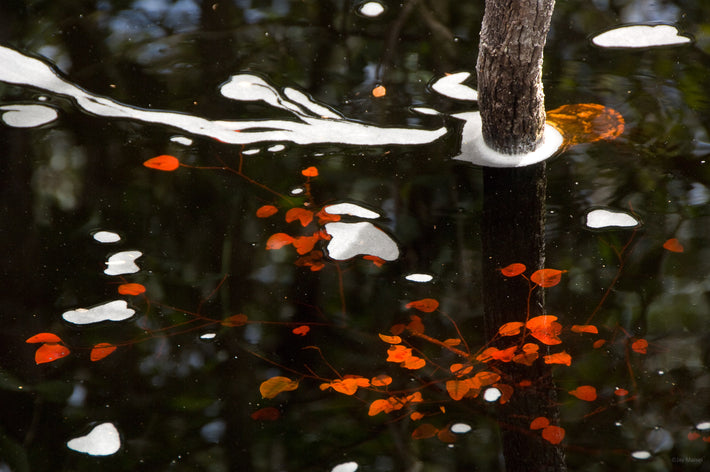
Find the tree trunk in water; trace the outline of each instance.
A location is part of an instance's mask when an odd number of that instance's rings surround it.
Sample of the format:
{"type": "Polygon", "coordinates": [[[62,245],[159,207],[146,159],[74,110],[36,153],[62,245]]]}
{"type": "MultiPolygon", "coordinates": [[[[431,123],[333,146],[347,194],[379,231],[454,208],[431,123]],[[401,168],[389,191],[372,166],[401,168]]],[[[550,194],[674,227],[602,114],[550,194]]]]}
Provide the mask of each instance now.
{"type": "MultiPolygon", "coordinates": [[[[486,0],[477,67],[479,102],[484,140],[491,149],[507,154],[532,152],[542,139],[545,125],[544,97],[541,80],[543,50],[554,5],[554,0],[486,0]]],[[[546,168],[544,163],[522,168],[483,168],[484,192],[482,223],[483,279],[483,296],[486,336],[492,338],[502,324],[512,321],[525,321],[527,315],[533,317],[544,313],[544,293],[542,288],[535,289],[528,303],[529,284],[521,277],[505,278],[498,269],[515,262],[523,263],[528,267],[527,274],[544,267],[546,168]]],[[[534,418],[544,416],[557,426],[559,414],[555,388],[550,367],[542,361],[542,356],[549,353],[542,346],[539,358],[532,367],[508,362],[504,367],[504,375],[513,387],[522,380],[532,380],[533,388],[517,388],[509,402],[499,407],[503,453],[506,471],[566,471],[562,449],[542,439],[539,431],[531,431],[529,425],[534,418]]]]}

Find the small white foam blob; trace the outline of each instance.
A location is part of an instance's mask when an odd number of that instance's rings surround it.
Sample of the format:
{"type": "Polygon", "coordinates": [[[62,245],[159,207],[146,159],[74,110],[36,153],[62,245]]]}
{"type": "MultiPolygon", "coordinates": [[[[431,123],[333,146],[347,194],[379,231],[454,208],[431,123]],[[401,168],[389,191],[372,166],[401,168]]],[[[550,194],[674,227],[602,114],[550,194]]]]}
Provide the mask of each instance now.
{"type": "Polygon", "coordinates": [[[337,204],[329,205],[324,208],[325,212],[332,215],[347,215],[370,219],[380,218],[380,214],[353,203],[339,203],[337,204]]]}
{"type": "Polygon", "coordinates": [[[81,325],[96,323],[104,321],[122,321],[131,317],[135,314],[135,310],[128,308],[126,300],[115,300],[110,302],[93,307],[88,309],[84,308],[80,308],[68,311],[62,314],[62,318],[71,323],[81,325]]]}
{"type": "Polygon", "coordinates": [[[588,212],[585,219],[585,224],[588,228],[597,229],[620,227],[627,228],[631,228],[639,226],[640,222],[630,214],[624,211],[604,209],[595,209],[588,212]]]}
{"type": "Polygon", "coordinates": [[[170,142],[174,142],[182,145],[189,146],[193,144],[193,140],[187,137],[183,136],[174,136],[170,138],[170,142]]]}
{"type": "Polygon", "coordinates": [[[124,251],[111,255],[106,263],[107,267],[103,272],[107,275],[118,275],[138,272],[141,269],[136,265],[134,260],[142,256],[142,252],[133,250],[134,251],[124,251]]]}
{"type": "Polygon", "coordinates": [[[52,122],[58,118],[58,112],[53,108],[45,105],[23,104],[10,105],[0,106],[0,111],[2,111],[2,120],[6,125],[19,128],[30,128],[40,126],[52,122]]]}
{"type": "Polygon", "coordinates": [[[101,243],[112,243],[120,241],[121,239],[120,235],[114,232],[106,231],[97,231],[92,235],[95,240],[101,243]]]}
{"type": "Polygon", "coordinates": [[[425,115],[430,115],[434,116],[442,114],[437,110],[432,108],[424,107],[412,107],[411,110],[417,113],[425,115]]]}
{"type": "Polygon", "coordinates": [[[563,143],[563,135],[550,125],[546,124],[544,130],[543,141],[533,152],[522,154],[504,154],[494,150],[485,143],[482,134],[482,124],[479,112],[467,112],[450,115],[465,122],[462,134],[461,153],[453,159],[469,162],[484,167],[510,168],[527,166],[541,162],[555,155],[563,143]]]}
{"type": "Polygon", "coordinates": [[[119,432],[112,423],[109,422],[100,424],[95,427],[86,435],[72,439],[67,442],[67,447],[75,451],[95,456],[105,456],[114,454],[120,449],[121,443],[119,432]]]}
{"type": "Polygon", "coordinates": [[[471,74],[468,72],[461,72],[445,76],[435,81],[431,86],[433,90],[442,95],[459,100],[472,101],[476,101],[478,97],[476,90],[468,86],[462,84],[465,80],[469,78],[471,74]]]}
{"type": "Polygon", "coordinates": [[[213,339],[216,337],[216,333],[205,333],[200,336],[200,339],[205,339],[205,340],[209,339],[213,339]]]}
{"type": "Polygon", "coordinates": [[[333,238],[328,242],[326,249],[330,258],[337,260],[346,260],[359,255],[372,255],[387,261],[396,260],[399,256],[399,248],[389,235],[369,222],[332,222],[325,225],[326,232],[333,238]]]}
{"type": "Polygon", "coordinates": [[[279,152],[284,150],[285,148],[286,147],[282,144],[278,144],[272,146],[267,149],[269,152],[279,152]]]}
{"type": "Polygon", "coordinates": [[[405,276],[405,279],[412,282],[424,283],[429,282],[433,280],[433,276],[429,274],[419,273],[413,273],[405,276]]]}
{"type": "Polygon", "coordinates": [[[361,4],[358,9],[358,11],[361,14],[368,17],[376,17],[384,13],[385,9],[381,3],[372,1],[361,4]]]}
{"type": "Polygon", "coordinates": [[[304,191],[304,189],[300,187],[297,187],[290,190],[290,192],[291,195],[298,195],[303,193],[304,191]]]}
{"type": "Polygon", "coordinates": [[[450,428],[451,432],[458,434],[464,434],[469,432],[473,429],[472,428],[469,424],[463,423],[454,423],[450,428]]]}
{"type": "Polygon", "coordinates": [[[261,149],[257,148],[253,148],[255,149],[250,149],[242,151],[242,154],[245,155],[254,155],[259,153],[261,149]]]}
{"type": "Polygon", "coordinates": [[[643,460],[649,459],[652,456],[650,452],[643,450],[639,450],[641,451],[635,451],[631,453],[631,455],[634,459],[643,460]]]}
{"type": "Polygon", "coordinates": [[[599,47],[612,48],[639,48],[675,45],[688,43],[692,40],[689,37],[681,35],[675,27],[671,25],[630,25],[613,29],[600,34],[593,38],[592,42],[599,47]]]}
{"type": "Polygon", "coordinates": [[[700,423],[699,422],[696,426],[695,425],[696,429],[703,431],[706,430],[710,430],[710,421],[705,421],[700,423]]]}
{"type": "Polygon", "coordinates": [[[335,466],[331,469],[331,472],[354,472],[358,469],[358,465],[357,462],[351,461],[352,462],[347,462],[339,464],[335,466]]]}
{"type": "Polygon", "coordinates": [[[498,400],[501,396],[502,395],[501,391],[497,388],[493,387],[489,387],[491,388],[486,389],[483,396],[484,400],[490,402],[494,402],[498,400]]]}

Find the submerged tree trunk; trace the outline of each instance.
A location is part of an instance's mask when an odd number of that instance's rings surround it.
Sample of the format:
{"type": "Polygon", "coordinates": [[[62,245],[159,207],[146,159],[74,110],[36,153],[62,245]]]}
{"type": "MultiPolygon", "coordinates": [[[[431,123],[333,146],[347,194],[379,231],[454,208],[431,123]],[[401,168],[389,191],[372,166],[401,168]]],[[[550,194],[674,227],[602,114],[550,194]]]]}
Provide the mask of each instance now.
{"type": "MultiPolygon", "coordinates": [[[[544,98],[541,79],[543,50],[555,0],[486,0],[477,67],[479,102],[484,140],[491,149],[507,154],[532,152],[542,139],[545,125],[544,98]]],[[[514,262],[523,263],[528,267],[527,274],[544,267],[546,172],[544,163],[522,168],[483,168],[484,194],[482,222],[483,294],[486,336],[493,338],[502,324],[512,321],[521,321],[544,313],[544,289],[537,288],[528,301],[528,283],[523,277],[507,278],[502,276],[499,269],[514,262]]],[[[545,416],[553,424],[559,424],[556,391],[549,366],[540,359],[531,366],[507,363],[503,372],[511,386],[523,380],[532,380],[533,388],[517,388],[509,402],[499,407],[503,455],[507,472],[566,471],[562,449],[542,439],[538,431],[531,431],[529,427],[534,417],[545,416]]],[[[548,354],[541,349],[540,356],[548,354]]]]}

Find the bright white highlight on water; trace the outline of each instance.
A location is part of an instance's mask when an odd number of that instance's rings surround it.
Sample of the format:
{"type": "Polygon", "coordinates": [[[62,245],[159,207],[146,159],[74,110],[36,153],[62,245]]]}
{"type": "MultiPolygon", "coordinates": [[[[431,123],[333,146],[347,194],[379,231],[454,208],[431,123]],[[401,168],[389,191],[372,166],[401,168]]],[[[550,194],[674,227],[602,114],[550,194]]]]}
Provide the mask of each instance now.
{"type": "Polygon", "coordinates": [[[369,17],[376,17],[380,15],[385,11],[384,7],[380,2],[371,1],[363,4],[359,6],[358,10],[360,14],[369,17]]]}
{"type": "Polygon", "coordinates": [[[670,25],[631,25],[617,28],[607,31],[596,36],[591,40],[594,44],[601,47],[616,48],[640,48],[684,44],[692,41],[689,37],[681,35],[675,27],[670,25]]]}
{"type": "Polygon", "coordinates": [[[595,229],[599,229],[611,227],[620,227],[631,228],[639,226],[640,222],[630,214],[624,211],[604,209],[596,209],[587,213],[585,220],[585,225],[590,228],[595,229]]]}
{"type": "Polygon", "coordinates": [[[370,219],[380,218],[380,214],[353,203],[339,203],[324,207],[325,212],[334,215],[347,215],[370,219]]]}
{"type": "Polygon", "coordinates": [[[86,435],[72,439],[67,442],[67,447],[75,451],[95,456],[105,456],[114,454],[120,449],[121,443],[119,433],[115,426],[110,422],[100,424],[95,427],[86,435]]]}
{"type": "Polygon", "coordinates": [[[631,455],[634,459],[643,460],[649,459],[652,456],[650,452],[641,450],[643,451],[635,451],[631,453],[631,455]]]}
{"type": "Polygon", "coordinates": [[[272,146],[267,149],[270,152],[279,152],[284,150],[285,148],[285,146],[281,144],[277,144],[277,145],[272,146]]]}
{"type": "Polygon", "coordinates": [[[497,167],[502,168],[523,167],[541,162],[555,155],[563,143],[563,138],[560,132],[550,125],[545,125],[543,141],[536,150],[530,153],[513,155],[505,154],[496,151],[487,146],[483,139],[480,112],[466,112],[450,115],[465,122],[463,130],[461,149],[462,153],[454,157],[454,159],[468,162],[485,167],[497,167]]]}
{"type": "Polygon", "coordinates": [[[419,273],[415,273],[405,276],[406,281],[407,280],[413,282],[424,283],[429,282],[433,280],[433,276],[429,274],[419,273]]]}
{"type": "Polygon", "coordinates": [[[325,229],[332,238],[327,245],[328,256],[336,260],[346,260],[359,255],[372,255],[387,261],[396,260],[399,256],[399,250],[397,244],[384,232],[369,222],[333,222],[325,224],[325,229]]]}
{"type": "Polygon", "coordinates": [[[174,136],[170,138],[170,141],[177,143],[182,145],[189,146],[193,144],[193,140],[187,137],[183,136],[174,136]]]}
{"type": "Polygon", "coordinates": [[[445,76],[435,81],[431,86],[432,89],[442,95],[459,100],[473,101],[477,101],[477,91],[470,87],[462,84],[465,80],[469,78],[471,74],[468,72],[461,72],[445,76]]]}
{"type": "Polygon", "coordinates": [[[205,333],[200,336],[200,339],[213,339],[216,337],[216,333],[205,333]]]}
{"type": "Polygon", "coordinates": [[[469,432],[473,429],[472,428],[471,426],[465,423],[454,423],[450,428],[451,432],[458,434],[464,434],[469,432]]]}
{"type": "Polygon", "coordinates": [[[255,148],[254,149],[250,149],[242,151],[242,154],[245,155],[254,155],[259,153],[261,149],[255,148]]]}
{"type": "Polygon", "coordinates": [[[337,465],[331,469],[331,472],[354,472],[358,469],[358,465],[356,462],[352,461],[351,462],[347,462],[343,463],[337,465]]]}
{"type": "Polygon", "coordinates": [[[40,126],[52,122],[58,118],[58,114],[55,109],[45,105],[20,104],[0,106],[1,118],[6,125],[19,128],[28,128],[40,126]]]}
{"type": "Polygon", "coordinates": [[[62,318],[71,323],[80,325],[96,323],[104,321],[122,321],[131,317],[135,314],[135,310],[128,308],[126,300],[115,300],[110,302],[93,307],[88,309],[84,308],[80,308],[68,311],[62,314],[62,318]]]}
{"type": "Polygon", "coordinates": [[[494,402],[498,400],[501,396],[502,394],[500,390],[494,387],[489,387],[491,388],[486,389],[483,396],[484,400],[490,402],[494,402]]]}
{"type": "Polygon", "coordinates": [[[138,258],[142,256],[142,252],[133,250],[134,251],[124,251],[111,255],[106,263],[108,267],[103,271],[107,275],[118,275],[138,272],[141,269],[133,262],[138,258]]]}
{"type": "Polygon", "coordinates": [[[92,235],[95,240],[101,243],[112,243],[120,241],[121,239],[120,235],[114,232],[106,231],[98,231],[92,235]]]}
{"type": "Polygon", "coordinates": [[[709,421],[705,421],[705,422],[698,423],[695,427],[699,430],[710,430],[710,423],[709,421]]]}

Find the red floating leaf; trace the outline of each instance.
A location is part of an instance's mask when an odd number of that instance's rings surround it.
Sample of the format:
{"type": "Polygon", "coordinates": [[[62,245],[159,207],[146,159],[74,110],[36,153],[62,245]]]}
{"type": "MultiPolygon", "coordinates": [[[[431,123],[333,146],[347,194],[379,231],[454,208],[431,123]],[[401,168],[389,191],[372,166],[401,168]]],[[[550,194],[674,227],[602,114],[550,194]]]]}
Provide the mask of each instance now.
{"type": "Polygon", "coordinates": [[[560,344],[562,341],[557,336],[562,332],[562,325],[556,322],[557,317],[549,315],[541,315],[528,320],[526,327],[531,331],[531,335],[545,344],[550,345],[560,344]]]}
{"type": "Polygon", "coordinates": [[[177,169],[180,165],[179,160],[173,156],[169,155],[161,155],[156,157],[155,157],[148,160],[143,163],[144,166],[150,168],[163,171],[173,171],[177,169]]]}
{"type": "Polygon", "coordinates": [[[415,315],[410,316],[411,320],[409,324],[406,327],[409,331],[415,334],[423,334],[425,330],[424,324],[422,322],[420,317],[415,315]]]}
{"type": "Polygon", "coordinates": [[[109,343],[97,343],[92,349],[90,355],[90,361],[97,361],[102,359],[106,357],[115,351],[117,347],[109,343]]]}
{"type": "Polygon", "coordinates": [[[689,440],[693,441],[699,439],[701,436],[701,434],[696,431],[692,431],[687,434],[688,441],[689,440]]]}
{"type": "Polygon", "coordinates": [[[546,427],[550,424],[548,419],[545,417],[537,417],[532,421],[530,425],[530,429],[533,430],[542,429],[546,427]]]}
{"type": "Polygon", "coordinates": [[[684,252],[684,248],[677,238],[673,238],[669,239],[663,244],[663,248],[669,251],[673,252],[680,253],[684,252]]]}
{"type": "Polygon", "coordinates": [[[571,365],[571,357],[566,351],[562,351],[562,352],[544,356],[543,359],[546,364],[561,364],[569,366],[571,365]]]}
{"type": "Polygon", "coordinates": [[[542,437],[550,443],[553,444],[559,444],[564,438],[565,432],[564,428],[557,426],[551,425],[544,428],[542,432],[542,437]]]}
{"type": "Polygon", "coordinates": [[[414,301],[410,302],[405,305],[406,308],[414,308],[420,311],[428,313],[435,311],[438,307],[440,303],[436,300],[431,298],[427,298],[414,301]]]}
{"type": "Polygon", "coordinates": [[[598,339],[592,344],[593,348],[597,349],[603,346],[606,342],[606,340],[602,339],[598,339]]]}
{"type": "Polygon", "coordinates": [[[634,341],[631,346],[632,350],[638,353],[642,354],[646,354],[647,352],[648,343],[649,342],[644,339],[639,339],[635,341],[634,341]]]}
{"type": "Polygon", "coordinates": [[[246,324],[248,320],[247,316],[243,314],[236,314],[238,315],[233,315],[221,321],[221,325],[228,327],[233,327],[242,326],[246,324]]]}
{"type": "Polygon", "coordinates": [[[35,354],[35,360],[37,364],[48,363],[64,357],[70,354],[70,350],[65,346],[61,344],[52,343],[44,344],[38,348],[35,354]]]}
{"type": "Polygon", "coordinates": [[[301,336],[305,336],[310,330],[310,327],[306,325],[302,325],[302,326],[297,327],[292,330],[293,333],[301,336]]]}
{"type": "Polygon", "coordinates": [[[278,208],[272,205],[264,205],[259,208],[258,208],[256,212],[256,216],[259,218],[266,218],[271,216],[277,213],[278,212],[278,208]]]}
{"type": "Polygon", "coordinates": [[[556,285],[560,282],[561,278],[561,274],[568,271],[564,271],[555,269],[541,269],[536,271],[530,276],[530,280],[536,284],[542,287],[551,287],[556,285]]]}
{"type": "Polygon", "coordinates": [[[331,214],[327,213],[324,209],[322,209],[315,215],[317,216],[319,220],[319,224],[323,225],[329,222],[334,222],[339,221],[341,220],[341,216],[336,214],[331,214]]]}
{"type": "Polygon", "coordinates": [[[378,267],[382,267],[386,262],[385,260],[379,257],[372,255],[365,255],[364,257],[363,255],[363,259],[372,261],[374,265],[378,267]]]}
{"type": "Polygon", "coordinates": [[[502,336],[511,336],[516,335],[520,333],[521,329],[524,325],[524,323],[515,321],[517,322],[510,322],[506,323],[499,328],[498,333],[502,336]]]}
{"type": "Polygon", "coordinates": [[[281,415],[280,411],[274,407],[265,407],[253,412],[250,416],[253,420],[260,421],[274,421],[278,419],[281,415]]]}
{"type": "Polygon", "coordinates": [[[306,176],[307,177],[317,177],[319,174],[317,167],[311,166],[301,171],[302,175],[306,176]]]}
{"type": "Polygon", "coordinates": [[[386,95],[386,89],[384,86],[380,85],[375,87],[372,91],[372,95],[377,98],[378,98],[382,97],[386,95]]]}
{"type": "Polygon", "coordinates": [[[596,400],[597,396],[596,388],[592,386],[580,386],[573,390],[568,392],[572,395],[582,400],[587,401],[592,401],[596,400]]]}
{"type": "Polygon", "coordinates": [[[616,390],[615,388],[614,394],[617,396],[625,396],[629,394],[629,391],[625,389],[621,388],[617,388],[616,390]]]}
{"type": "Polygon", "coordinates": [[[294,238],[287,234],[283,233],[275,233],[267,240],[266,247],[267,250],[272,250],[279,249],[286,245],[293,244],[294,238]]]}
{"type": "Polygon", "coordinates": [[[136,283],[129,283],[125,284],[119,285],[118,289],[118,293],[124,295],[129,295],[134,296],[139,295],[145,292],[146,288],[142,284],[136,283]]]}
{"type": "Polygon", "coordinates": [[[297,253],[302,255],[307,253],[314,249],[315,244],[321,239],[321,235],[317,232],[310,236],[301,236],[293,239],[293,244],[296,249],[297,253]]]}
{"type": "Polygon", "coordinates": [[[500,270],[503,275],[507,277],[514,277],[521,274],[526,270],[526,266],[521,263],[513,263],[501,269],[500,270]]]}
{"type": "Polygon", "coordinates": [[[303,228],[312,222],[314,214],[312,211],[302,208],[298,207],[296,208],[292,208],[288,210],[285,216],[285,221],[288,223],[299,220],[303,228]]]}
{"type": "Polygon", "coordinates": [[[596,326],[592,325],[574,325],[571,327],[571,331],[577,333],[587,333],[598,334],[598,330],[596,326]]]}
{"type": "Polygon", "coordinates": [[[414,439],[423,439],[430,438],[436,436],[439,431],[439,429],[430,424],[426,423],[416,428],[412,433],[411,436],[414,439]]]}
{"type": "Polygon", "coordinates": [[[296,390],[300,383],[296,380],[292,380],[286,377],[280,376],[275,376],[261,383],[260,388],[260,392],[263,398],[273,398],[282,392],[296,390]]]}
{"type": "Polygon", "coordinates": [[[25,343],[58,343],[63,341],[56,335],[52,333],[39,333],[27,339],[25,343]]]}

